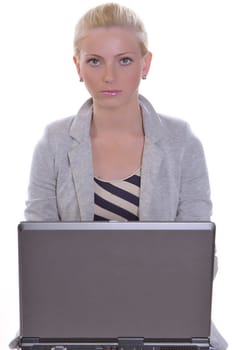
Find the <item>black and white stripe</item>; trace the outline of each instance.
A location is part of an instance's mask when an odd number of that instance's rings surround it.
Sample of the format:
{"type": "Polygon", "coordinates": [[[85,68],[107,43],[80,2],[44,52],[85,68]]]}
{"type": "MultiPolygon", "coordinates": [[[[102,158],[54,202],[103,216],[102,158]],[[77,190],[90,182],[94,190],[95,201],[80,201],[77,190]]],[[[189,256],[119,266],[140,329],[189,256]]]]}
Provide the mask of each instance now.
{"type": "Polygon", "coordinates": [[[105,181],[94,177],[95,183],[95,212],[94,221],[106,221],[110,220],[121,221],[139,221],[139,204],[140,182],[140,169],[128,178],[122,180],[110,181],[105,181]]]}

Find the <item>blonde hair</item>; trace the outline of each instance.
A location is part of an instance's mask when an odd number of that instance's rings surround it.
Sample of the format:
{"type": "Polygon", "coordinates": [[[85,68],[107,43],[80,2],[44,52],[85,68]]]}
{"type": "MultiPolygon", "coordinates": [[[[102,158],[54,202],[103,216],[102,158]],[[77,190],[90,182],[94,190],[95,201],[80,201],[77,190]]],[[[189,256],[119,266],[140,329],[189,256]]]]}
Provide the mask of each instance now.
{"type": "Polygon", "coordinates": [[[100,27],[120,26],[128,28],[134,29],[138,39],[141,49],[142,55],[146,54],[148,50],[148,40],[146,31],[143,23],[136,13],[130,9],[122,5],[115,3],[108,3],[95,7],[91,9],[82,16],[78,22],[75,28],[74,43],[74,55],[79,58],[80,52],[80,42],[87,34],[89,30],[100,27]]]}

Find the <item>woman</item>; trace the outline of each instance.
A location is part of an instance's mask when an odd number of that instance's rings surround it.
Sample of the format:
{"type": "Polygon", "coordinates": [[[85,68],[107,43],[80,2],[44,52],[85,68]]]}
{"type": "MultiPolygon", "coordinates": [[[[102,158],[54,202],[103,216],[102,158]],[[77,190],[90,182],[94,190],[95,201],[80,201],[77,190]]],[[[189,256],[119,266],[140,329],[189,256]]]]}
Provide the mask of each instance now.
{"type": "Polygon", "coordinates": [[[125,220],[209,220],[211,213],[210,191],[207,170],[201,143],[191,132],[185,122],[162,116],[156,113],[151,104],[138,93],[140,81],[148,76],[152,56],[147,47],[147,36],[143,25],[133,12],[121,6],[109,4],[89,11],[79,22],[76,28],[74,44],[75,50],[74,61],[80,78],[85,84],[92,98],[84,104],[76,116],[55,122],[47,127],[44,137],[37,146],[32,164],[29,194],[25,215],[27,220],[93,220],[99,218],[125,220]],[[108,202],[123,208],[125,212],[112,206],[101,208],[106,199],[100,199],[106,195],[108,202]],[[130,186],[128,192],[120,190],[130,181],[137,181],[135,186],[130,186]],[[104,189],[108,183],[110,190],[114,190],[112,195],[104,189]]]}
{"type": "MultiPolygon", "coordinates": [[[[143,24],[132,10],[116,4],[106,4],[92,9],[81,18],[76,27],[74,45],[74,60],[80,80],[84,82],[91,97],[81,108],[76,116],[55,122],[47,127],[44,136],[37,146],[33,158],[28,198],[25,214],[26,220],[45,221],[78,221],[111,220],[126,221],[130,220],[151,221],[210,221],[211,209],[210,190],[206,163],[202,146],[185,122],[157,114],[148,100],[139,94],[140,79],[146,79],[151,64],[152,54],[148,51],[147,36],[143,24]]],[[[225,349],[226,345],[222,338],[213,329],[212,338],[216,349],[225,349]]]]}

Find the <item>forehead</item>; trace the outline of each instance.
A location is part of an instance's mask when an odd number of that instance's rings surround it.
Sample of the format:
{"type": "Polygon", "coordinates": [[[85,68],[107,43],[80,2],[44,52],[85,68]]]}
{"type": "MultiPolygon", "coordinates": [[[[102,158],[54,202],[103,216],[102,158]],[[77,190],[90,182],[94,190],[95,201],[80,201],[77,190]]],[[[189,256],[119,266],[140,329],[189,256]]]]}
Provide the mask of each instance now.
{"type": "Polygon", "coordinates": [[[117,54],[120,52],[129,52],[140,53],[140,44],[134,29],[123,27],[111,26],[113,27],[102,27],[96,28],[89,30],[80,43],[80,49],[81,53],[89,54],[93,54],[104,55],[111,53],[112,54],[117,54]]]}

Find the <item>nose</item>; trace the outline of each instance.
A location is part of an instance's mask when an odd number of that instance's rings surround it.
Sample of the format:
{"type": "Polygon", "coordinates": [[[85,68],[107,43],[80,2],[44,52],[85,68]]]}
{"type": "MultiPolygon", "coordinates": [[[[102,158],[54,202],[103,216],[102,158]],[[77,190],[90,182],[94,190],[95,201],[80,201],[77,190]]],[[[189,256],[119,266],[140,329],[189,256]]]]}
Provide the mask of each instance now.
{"type": "Polygon", "coordinates": [[[112,83],[114,81],[115,77],[115,70],[112,64],[109,64],[105,66],[104,74],[103,78],[105,83],[112,83]]]}

